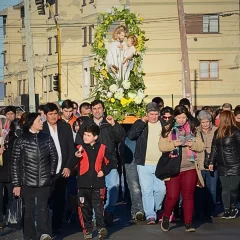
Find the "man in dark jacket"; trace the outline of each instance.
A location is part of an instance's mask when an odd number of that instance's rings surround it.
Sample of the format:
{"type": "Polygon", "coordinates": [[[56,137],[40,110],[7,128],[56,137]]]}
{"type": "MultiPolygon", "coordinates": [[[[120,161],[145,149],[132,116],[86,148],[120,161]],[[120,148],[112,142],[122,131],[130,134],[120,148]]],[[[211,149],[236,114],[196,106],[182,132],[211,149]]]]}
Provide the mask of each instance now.
{"type": "Polygon", "coordinates": [[[55,174],[58,156],[52,137],[48,134],[41,132],[43,124],[39,113],[30,113],[27,117],[24,126],[24,132],[14,143],[12,157],[12,170],[11,168],[12,182],[14,187],[13,192],[15,196],[22,196],[25,204],[24,225],[24,239],[27,240],[34,239],[47,240],[51,240],[49,232],[49,223],[48,219],[49,215],[48,210],[48,200],[50,196],[50,191],[52,183],[52,179],[55,174]],[[37,213],[37,227],[35,225],[36,211],[37,213]],[[35,207],[35,199],[37,199],[37,203],[35,207]]]}
{"type": "Polygon", "coordinates": [[[160,220],[160,212],[162,205],[163,200],[165,196],[165,182],[156,178],[155,173],[156,168],[158,161],[162,154],[159,149],[158,144],[162,129],[162,125],[159,119],[159,115],[160,107],[154,102],[150,102],[152,103],[147,104],[146,111],[146,116],[142,117],[142,119],[137,120],[132,126],[127,135],[130,140],[135,140],[136,142],[135,155],[134,155],[138,173],[140,186],[141,186],[142,198],[143,206],[145,214],[147,220],[147,224],[155,224],[156,220],[160,220]]]}
{"type": "Polygon", "coordinates": [[[46,120],[43,124],[43,132],[47,133],[51,135],[54,141],[58,154],[58,162],[56,171],[56,175],[54,178],[54,184],[52,192],[51,203],[51,208],[53,212],[52,223],[53,232],[58,233],[61,231],[62,224],[65,208],[65,196],[67,180],[66,178],[70,176],[70,170],[73,166],[73,162],[71,162],[75,160],[74,152],[75,152],[74,146],[73,135],[72,130],[70,125],[62,120],[59,120],[58,109],[57,105],[53,103],[47,103],[44,108],[46,116],[46,120]]]}
{"type": "Polygon", "coordinates": [[[114,164],[113,168],[110,173],[106,176],[107,198],[105,206],[105,221],[107,225],[112,225],[113,221],[113,212],[118,199],[119,175],[117,171],[118,160],[116,154],[116,144],[125,141],[125,131],[121,125],[110,116],[104,117],[104,103],[99,100],[95,100],[91,103],[92,113],[93,117],[86,121],[82,124],[78,133],[76,137],[76,144],[83,144],[83,137],[84,129],[88,126],[94,124],[98,125],[100,128],[100,132],[99,141],[105,145],[108,149],[110,153],[115,164],[114,164]]]}

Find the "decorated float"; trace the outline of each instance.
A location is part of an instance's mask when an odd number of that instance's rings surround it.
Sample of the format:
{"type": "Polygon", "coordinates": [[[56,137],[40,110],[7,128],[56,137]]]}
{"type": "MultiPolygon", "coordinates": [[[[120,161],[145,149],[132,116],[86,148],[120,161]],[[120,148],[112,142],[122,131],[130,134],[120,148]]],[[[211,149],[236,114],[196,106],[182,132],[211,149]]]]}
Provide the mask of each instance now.
{"type": "Polygon", "coordinates": [[[144,100],[146,96],[144,95],[145,86],[143,78],[144,74],[143,67],[143,57],[146,50],[145,43],[147,40],[145,37],[145,33],[140,27],[142,24],[143,19],[139,16],[133,13],[128,9],[124,8],[125,9],[112,8],[110,11],[100,14],[99,19],[100,23],[96,29],[94,42],[92,45],[92,51],[94,54],[94,66],[92,69],[92,73],[97,81],[97,83],[91,94],[91,98],[102,100],[104,102],[106,111],[108,115],[112,115],[115,119],[123,122],[124,123],[132,123],[139,117],[145,114],[145,105],[144,100]],[[109,31],[114,25],[114,30],[111,35],[112,39],[109,44],[106,39],[109,35],[109,31]]]}

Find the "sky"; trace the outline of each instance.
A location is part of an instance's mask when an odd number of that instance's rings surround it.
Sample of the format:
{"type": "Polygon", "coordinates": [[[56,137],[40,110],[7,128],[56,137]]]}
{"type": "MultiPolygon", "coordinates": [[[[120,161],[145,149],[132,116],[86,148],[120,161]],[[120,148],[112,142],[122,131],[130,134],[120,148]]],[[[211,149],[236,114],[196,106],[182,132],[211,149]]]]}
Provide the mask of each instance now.
{"type": "MultiPolygon", "coordinates": [[[[3,51],[3,40],[2,17],[0,17],[0,100],[2,100],[4,97],[4,87],[3,83],[1,83],[4,79],[3,66],[3,55],[1,54],[3,51]]],[[[8,7],[19,3],[21,1],[19,0],[0,0],[0,11],[8,7]]]]}

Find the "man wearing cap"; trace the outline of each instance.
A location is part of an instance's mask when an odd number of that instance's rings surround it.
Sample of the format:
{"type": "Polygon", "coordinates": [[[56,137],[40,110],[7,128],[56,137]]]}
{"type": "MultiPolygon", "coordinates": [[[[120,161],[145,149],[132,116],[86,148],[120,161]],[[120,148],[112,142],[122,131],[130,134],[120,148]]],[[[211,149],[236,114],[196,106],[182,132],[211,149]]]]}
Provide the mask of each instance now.
{"type": "Polygon", "coordinates": [[[136,140],[135,159],[137,166],[138,175],[142,193],[143,206],[147,222],[147,224],[156,224],[157,216],[161,209],[166,190],[164,182],[156,178],[155,174],[156,166],[160,157],[162,153],[158,150],[158,144],[162,128],[161,122],[159,120],[159,113],[160,109],[158,104],[152,102],[147,104],[146,111],[146,116],[142,117],[142,119],[136,121],[132,126],[128,133],[128,138],[131,140],[136,140]]]}

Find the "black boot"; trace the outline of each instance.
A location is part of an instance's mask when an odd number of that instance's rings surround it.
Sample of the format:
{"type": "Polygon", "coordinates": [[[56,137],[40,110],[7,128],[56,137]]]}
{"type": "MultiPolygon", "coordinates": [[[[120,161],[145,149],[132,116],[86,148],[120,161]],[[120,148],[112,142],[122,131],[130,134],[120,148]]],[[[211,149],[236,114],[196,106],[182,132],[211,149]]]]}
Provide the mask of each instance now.
{"type": "Polygon", "coordinates": [[[196,230],[192,225],[191,223],[185,223],[185,231],[188,232],[195,232],[196,230]]]}
{"type": "Polygon", "coordinates": [[[232,219],[236,218],[237,215],[239,211],[238,210],[236,206],[231,206],[231,209],[229,218],[232,219]]]}
{"type": "Polygon", "coordinates": [[[169,218],[168,218],[164,216],[163,216],[161,224],[161,227],[162,231],[166,232],[169,231],[169,218]]]}
{"type": "Polygon", "coordinates": [[[222,217],[220,218],[223,219],[229,219],[230,217],[230,210],[229,209],[225,209],[222,217]]]}

